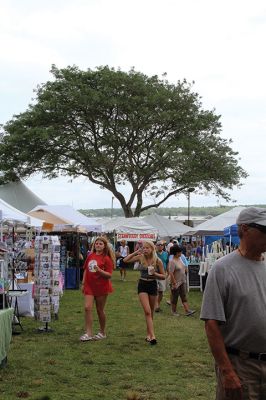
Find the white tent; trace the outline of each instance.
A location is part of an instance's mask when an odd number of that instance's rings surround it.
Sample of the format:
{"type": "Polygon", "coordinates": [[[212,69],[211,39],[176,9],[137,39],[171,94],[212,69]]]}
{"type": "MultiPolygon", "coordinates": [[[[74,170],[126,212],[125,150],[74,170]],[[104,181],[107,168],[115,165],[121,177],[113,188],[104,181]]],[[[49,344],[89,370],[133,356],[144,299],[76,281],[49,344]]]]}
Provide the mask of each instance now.
{"type": "Polygon", "coordinates": [[[166,238],[175,237],[183,234],[188,231],[188,226],[185,225],[177,221],[174,221],[167,218],[154,213],[154,214],[143,217],[143,221],[153,226],[158,229],[159,234],[160,238],[166,238]]]}
{"type": "Polygon", "coordinates": [[[223,235],[225,227],[230,226],[236,223],[236,220],[239,214],[246,207],[242,207],[238,206],[224,213],[210,219],[200,224],[193,228],[190,228],[184,235],[199,236],[214,236],[223,235]]]}
{"type": "Polygon", "coordinates": [[[4,200],[0,199],[0,217],[1,225],[3,226],[4,224],[11,223],[18,223],[28,225],[35,227],[39,227],[42,226],[43,221],[37,218],[32,217],[20,211],[4,201],[4,200]]]}
{"type": "Polygon", "coordinates": [[[4,185],[0,185],[0,198],[17,209],[21,211],[26,213],[34,207],[41,204],[47,204],[36,195],[21,181],[11,182],[4,185]]]}
{"type": "Polygon", "coordinates": [[[30,215],[42,219],[46,222],[50,223],[57,227],[60,230],[62,230],[64,225],[68,225],[72,227],[84,229],[88,232],[101,232],[102,228],[101,224],[96,221],[95,219],[87,217],[81,213],[77,211],[72,207],[67,205],[39,205],[27,213],[30,215]]]}
{"type": "Polygon", "coordinates": [[[118,217],[118,218],[111,219],[102,221],[102,231],[107,233],[110,232],[115,232],[117,236],[117,241],[124,239],[128,241],[135,241],[148,239],[151,240],[157,240],[158,231],[156,228],[147,223],[142,219],[137,217],[133,218],[118,217]]]}

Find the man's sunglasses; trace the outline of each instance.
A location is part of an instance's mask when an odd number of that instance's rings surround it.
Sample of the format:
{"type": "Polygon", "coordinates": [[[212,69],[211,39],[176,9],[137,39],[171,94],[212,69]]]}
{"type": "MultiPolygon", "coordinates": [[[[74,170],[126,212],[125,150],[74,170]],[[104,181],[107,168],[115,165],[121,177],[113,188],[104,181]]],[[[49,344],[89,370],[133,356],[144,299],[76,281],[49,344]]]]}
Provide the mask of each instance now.
{"type": "Polygon", "coordinates": [[[261,232],[266,234],[266,226],[261,225],[254,223],[249,223],[251,224],[246,224],[250,227],[255,228],[259,230],[261,232]]]}

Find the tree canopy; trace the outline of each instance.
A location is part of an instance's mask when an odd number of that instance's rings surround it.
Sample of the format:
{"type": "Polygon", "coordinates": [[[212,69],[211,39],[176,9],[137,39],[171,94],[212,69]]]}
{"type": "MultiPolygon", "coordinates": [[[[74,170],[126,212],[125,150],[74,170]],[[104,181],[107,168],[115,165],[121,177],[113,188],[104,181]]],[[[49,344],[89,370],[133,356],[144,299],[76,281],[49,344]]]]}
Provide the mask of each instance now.
{"type": "Polygon", "coordinates": [[[52,66],[52,80],[38,86],[35,99],[25,112],[15,116],[3,126],[0,147],[0,168],[2,172],[2,183],[18,179],[24,179],[36,173],[42,173],[44,178],[52,178],[63,175],[73,178],[83,176],[92,182],[110,191],[120,203],[126,217],[137,216],[143,211],[161,205],[170,197],[193,188],[198,192],[209,192],[228,200],[230,197],[227,191],[240,184],[247,174],[238,164],[237,153],[230,148],[231,141],[221,138],[221,128],[220,116],[209,110],[203,109],[199,95],[192,90],[193,85],[185,80],[172,84],[167,81],[166,76],[147,76],[132,69],[128,73],[105,66],[83,71],[74,66],[62,69],[52,66]],[[127,198],[120,189],[123,184],[130,186],[130,192],[127,198]],[[150,196],[151,203],[144,206],[144,196],[150,196]]]}

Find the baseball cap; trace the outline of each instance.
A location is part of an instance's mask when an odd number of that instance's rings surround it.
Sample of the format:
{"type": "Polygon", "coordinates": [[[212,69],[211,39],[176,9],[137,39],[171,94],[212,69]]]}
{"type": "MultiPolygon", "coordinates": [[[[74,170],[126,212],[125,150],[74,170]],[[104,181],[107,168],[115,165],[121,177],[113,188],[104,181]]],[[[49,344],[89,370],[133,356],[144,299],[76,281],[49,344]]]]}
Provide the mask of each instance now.
{"type": "Polygon", "coordinates": [[[236,221],[237,226],[238,225],[247,224],[252,224],[254,223],[262,226],[266,226],[266,208],[249,207],[241,211],[236,221]]]}

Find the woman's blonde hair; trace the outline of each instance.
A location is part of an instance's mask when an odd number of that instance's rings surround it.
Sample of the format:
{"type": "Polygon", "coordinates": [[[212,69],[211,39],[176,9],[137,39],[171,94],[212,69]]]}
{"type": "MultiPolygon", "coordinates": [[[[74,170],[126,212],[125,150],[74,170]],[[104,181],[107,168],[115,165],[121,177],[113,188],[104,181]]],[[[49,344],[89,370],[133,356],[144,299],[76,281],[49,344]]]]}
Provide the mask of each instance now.
{"type": "Polygon", "coordinates": [[[117,268],[116,267],[116,258],[111,244],[106,237],[102,236],[99,236],[98,238],[97,236],[93,242],[91,251],[95,253],[96,252],[95,245],[96,241],[100,240],[101,241],[105,244],[105,246],[103,250],[103,254],[110,257],[112,261],[113,265],[113,269],[117,268]]]}
{"type": "Polygon", "coordinates": [[[146,240],[142,242],[144,247],[145,243],[147,245],[152,249],[152,261],[148,263],[146,258],[144,254],[141,255],[140,262],[143,266],[148,267],[146,266],[151,265],[155,267],[156,267],[158,261],[158,257],[156,252],[156,248],[153,242],[149,240],[146,240]]]}

